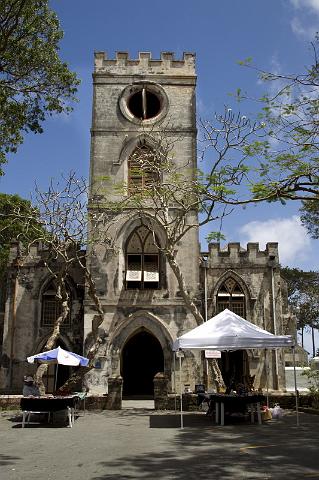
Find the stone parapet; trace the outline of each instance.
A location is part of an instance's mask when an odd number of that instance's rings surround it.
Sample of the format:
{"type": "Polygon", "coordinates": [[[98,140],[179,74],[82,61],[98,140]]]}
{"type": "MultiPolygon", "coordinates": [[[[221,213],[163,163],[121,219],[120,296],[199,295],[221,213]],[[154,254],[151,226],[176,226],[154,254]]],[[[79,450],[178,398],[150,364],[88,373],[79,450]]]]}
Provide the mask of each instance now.
{"type": "Polygon", "coordinates": [[[210,243],[208,257],[207,259],[209,267],[216,267],[220,264],[224,265],[228,263],[235,267],[235,265],[244,262],[257,265],[278,266],[279,262],[278,247],[278,243],[272,242],[267,242],[265,250],[261,250],[259,247],[259,243],[247,243],[247,249],[244,249],[238,242],[233,242],[222,248],[221,248],[220,243],[210,243]]]}
{"type": "MultiPolygon", "coordinates": [[[[117,401],[114,401],[114,395],[107,394],[103,395],[91,395],[89,393],[85,399],[85,410],[112,410],[121,409],[121,398],[119,402],[117,396],[116,398],[117,401]]],[[[19,410],[20,408],[20,402],[23,395],[0,395],[0,411],[19,410]]],[[[84,404],[82,399],[81,403],[83,408],[84,404]]]]}
{"type": "Polygon", "coordinates": [[[195,53],[184,53],[182,59],[176,60],[173,52],[161,52],[160,59],[152,59],[151,52],[139,52],[139,59],[129,59],[129,52],[117,52],[115,59],[109,59],[106,52],[95,52],[95,73],[106,74],[124,75],[151,74],[155,75],[160,74],[179,76],[195,76],[195,53]]]}

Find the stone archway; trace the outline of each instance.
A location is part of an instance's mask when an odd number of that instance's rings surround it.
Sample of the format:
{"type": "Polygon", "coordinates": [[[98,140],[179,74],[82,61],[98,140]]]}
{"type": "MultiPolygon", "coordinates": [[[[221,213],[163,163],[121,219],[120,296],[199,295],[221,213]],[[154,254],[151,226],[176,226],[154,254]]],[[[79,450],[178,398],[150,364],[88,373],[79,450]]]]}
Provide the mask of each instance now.
{"type": "Polygon", "coordinates": [[[153,396],[154,392],[153,387],[153,380],[156,373],[164,371],[164,353],[161,345],[154,335],[142,328],[129,338],[122,349],[121,362],[121,374],[123,378],[123,396],[129,397],[134,396],[142,397],[149,396],[153,396]]]}

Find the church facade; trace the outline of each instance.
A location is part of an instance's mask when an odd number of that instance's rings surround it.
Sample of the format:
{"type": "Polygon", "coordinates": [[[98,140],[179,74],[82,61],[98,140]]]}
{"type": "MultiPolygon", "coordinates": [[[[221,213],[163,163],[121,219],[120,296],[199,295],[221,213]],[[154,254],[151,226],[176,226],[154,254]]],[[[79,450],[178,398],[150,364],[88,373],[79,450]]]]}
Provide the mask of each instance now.
{"type": "MultiPolygon", "coordinates": [[[[167,375],[170,390],[174,389],[175,361],[171,346],[177,337],[197,326],[197,322],[185,305],[175,276],[157,245],[161,240],[162,231],[156,232],[156,240],[137,215],[133,214],[112,219],[111,229],[114,242],[112,249],[100,247],[93,256],[88,248],[87,262],[93,276],[104,312],[104,321],[100,328],[101,343],[94,369],[87,375],[86,382],[91,393],[102,394],[107,392],[109,378],[122,377],[124,396],[153,395],[153,378],[159,371],[167,375]]],[[[91,137],[90,180],[90,198],[102,193],[97,187],[99,179],[108,178],[114,184],[126,183],[129,189],[146,184],[152,172],[136,173],[134,152],[139,148],[148,149],[149,132],[160,132],[165,123],[165,132],[174,144],[176,163],[181,166],[187,165],[191,174],[196,168],[196,86],[195,55],[186,52],[181,60],[175,60],[172,53],[163,52],[160,59],[154,60],[148,52],[140,53],[138,59],[130,59],[126,52],[118,52],[115,59],[108,59],[103,51],[95,54],[95,67],[93,77],[93,107],[91,137]]],[[[180,241],[176,250],[176,260],[179,264],[189,293],[204,316],[210,317],[227,308],[268,331],[278,334],[295,334],[288,310],[285,282],[281,279],[277,243],[268,243],[264,251],[255,243],[249,243],[245,249],[235,242],[222,249],[218,243],[210,244],[208,252],[200,252],[198,228],[194,227],[180,241]]],[[[21,388],[22,378],[29,367],[25,361],[26,357],[41,351],[58,310],[53,281],[43,265],[45,250],[40,244],[18,270],[16,266],[18,246],[12,243],[5,307],[4,311],[0,385],[1,391],[17,391],[21,388]]],[[[71,301],[70,313],[61,333],[60,344],[65,348],[85,355],[86,339],[90,336],[96,308],[85,289],[81,271],[75,268],[68,285],[71,301]]],[[[219,362],[224,376],[229,378],[236,373],[238,380],[248,369],[255,378],[255,388],[265,388],[266,380],[264,351],[223,353],[219,362]]],[[[183,360],[183,382],[193,389],[195,384],[202,383],[206,373],[206,364],[200,352],[188,352],[183,360]]],[[[269,363],[269,388],[280,391],[285,390],[284,351],[271,352],[269,363]]],[[[46,379],[48,392],[52,387],[53,370],[46,379]]],[[[103,189],[105,200],[112,200],[112,190],[103,189]]]]}

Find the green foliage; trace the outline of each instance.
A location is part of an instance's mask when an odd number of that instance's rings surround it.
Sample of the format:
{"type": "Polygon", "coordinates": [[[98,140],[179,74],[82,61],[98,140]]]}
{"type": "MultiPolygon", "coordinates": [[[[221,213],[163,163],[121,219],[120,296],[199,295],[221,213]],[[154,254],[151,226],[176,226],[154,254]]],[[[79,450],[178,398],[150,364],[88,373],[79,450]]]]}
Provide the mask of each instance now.
{"type": "Polygon", "coordinates": [[[222,240],[226,240],[226,239],[225,235],[220,232],[210,232],[206,237],[207,242],[217,241],[218,242],[222,240]]]}
{"type": "MultiPolygon", "coordinates": [[[[16,152],[18,147],[23,141],[24,133],[31,131],[35,133],[42,133],[42,124],[46,117],[55,113],[69,112],[71,108],[69,103],[75,99],[76,88],[79,83],[74,72],[70,72],[66,63],[62,62],[58,55],[59,43],[63,36],[58,20],[54,12],[48,7],[48,0],[0,0],[0,157],[0,165],[6,162],[9,152],[16,152]]],[[[4,172],[0,169],[0,175],[4,172]]]]}
{"type": "Polygon", "coordinates": [[[0,213],[1,211],[0,220],[0,270],[3,271],[7,262],[9,253],[11,240],[19,238],[24,228],[23,217],[27,217],[32,210],[31,202],[22,198],[17,195],[8,195],[4,193],[0,193],[0,213]],[[21,215],[21,222],[12,222],[11,215],[16,208],[19,208],[21,215]]]}
{"type": "Polygon", "coordinates": [[[319,239],[319,200],[312,200],[314,201],[303,202],[303,205],[300,210],[301,214],[301,221],[303,225],[307,228],[308,232],[313,239],[319,239]]]}
{"type": "Polygon", "coordinates": [[[6,265],[7,265],[11,241],[19,238],[23,232],[25,225],[24,221],[34,210],[30,201],[23,199],[17,195],[11,195],[0,193],[0,213],[1,211],[0,220],[0,281],[3,280],[6,270],[6,265]],[[12,221],[12,213],[18,209],[21,213],[21,219],[18,221],[12,221]]]}
{"type": "Polygon", "coordinates": [[[319,370],[314,369],[310,369],[303,372],[303,376],[304,375],[308,378],[309,388],[310,393],[313,398],[313,405],[315,408],[319,408],[319,370]]]}
{"type": "Polygon", "coordinates": [[[288,295],[288,301],[293,311],[297,318],[299,328],[307,326],[317,328],[319,328],[319,272],[312,271],[306,272],[296,268],[285,267],[281,269],[282,276],[287,281],[288,295]]]}
{"type": "MultiPolygon", "coordinates": [[[[245,144],[243,151],[254,166],[250,171],[255,173],[249,177],[250,198],[247,191],[245,201],[268,201],[284,199],[308,201],[319,199],[319,137],[318,120],[319,110],[318,89],[319,85],[318,38],[312,43],[313,53],[313,64],[296,74],[271,73],[254,67],[249,59],[239,62],[243,66],[255,69],[266,86],[270,85],[269,91],[256,100],[261,106],[258,119],[262,128],[258,133],[256,140],[244,136],[245,144]]],[[[244,98],[239,88],[235,96],[244,98]]],[[[251,100],[246,94],[246,100],[251,100]]],[[[247,158],[242,160],[247,164],[247,158]]]]}

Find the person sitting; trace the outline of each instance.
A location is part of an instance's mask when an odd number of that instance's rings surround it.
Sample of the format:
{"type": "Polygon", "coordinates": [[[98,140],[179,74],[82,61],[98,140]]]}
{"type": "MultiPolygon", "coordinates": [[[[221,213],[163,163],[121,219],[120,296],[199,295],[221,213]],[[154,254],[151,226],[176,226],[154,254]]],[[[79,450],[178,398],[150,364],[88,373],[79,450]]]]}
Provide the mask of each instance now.
{"type": "Polygon", "coordinates": [[[38,397],[40,396],[40,392],[38,387],[34,382],[34,380],[32,376],[26,376],[24,377],[23,396],[25,397],[34,396],[38,397]]]}

